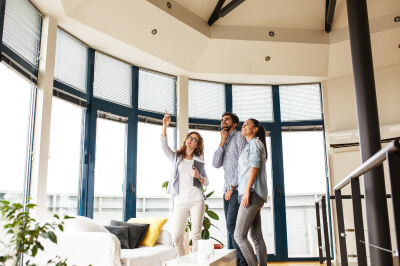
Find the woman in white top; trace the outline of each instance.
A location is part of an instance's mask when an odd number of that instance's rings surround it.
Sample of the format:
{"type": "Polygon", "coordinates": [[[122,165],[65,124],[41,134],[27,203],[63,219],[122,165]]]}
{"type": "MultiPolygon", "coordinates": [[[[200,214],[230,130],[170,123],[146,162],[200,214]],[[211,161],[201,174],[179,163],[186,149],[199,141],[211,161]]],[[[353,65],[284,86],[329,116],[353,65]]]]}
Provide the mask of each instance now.
{"type": "Polygon", "coordinates": [[[198,179],[202,186],[208,186],[208,180],[205,168],[200,174],[193,165],[195,160],[203,162],[203,147],[204,149],[203,139],[199,133],[195,132],[189,132],[186,137],[181,147],[177,151],[172,151],[168,145],[166,133],[167,127],[171,122],[171,118],[166,112],[163,119],[163,126],[161,138],[161,144],[164,154],[168,157],[171,162],[173,167],[167,191],[174,196],[173,227],[173,239],[176,250],[179,257],[186,254],[183,241],[185,229],[189,215],[191,216],[191,236],[193,248],[193,252],[197,251],[197,242],[201,237],[202,227],[205,209],[205,205],[204,201],[206,198],[201,189],[193,185],[193,178],[198,179]]]}

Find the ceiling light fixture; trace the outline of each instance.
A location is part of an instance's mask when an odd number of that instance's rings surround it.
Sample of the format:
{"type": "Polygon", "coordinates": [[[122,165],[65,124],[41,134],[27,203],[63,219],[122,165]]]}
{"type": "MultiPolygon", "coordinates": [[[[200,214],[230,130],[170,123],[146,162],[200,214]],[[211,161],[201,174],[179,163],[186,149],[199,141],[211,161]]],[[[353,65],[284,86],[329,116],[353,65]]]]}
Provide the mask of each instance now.
{"type": "Polygon", "coordinates": [[[154,29],[150,32],[154,35],[157,34],[157,29],[154,29]]]}
{"type": "Polygon", "coordinates": [[[167,2],[167,6],[170,10],[171,8],[172,7],[170,2],[167,2]]]}
{"type": "Polygon", "coordinates": [[[400,22],[400,16],[396,16],[394,19],[394,22],[400,22]]]}
{"type": "Polygon", "coordinates": [[[270,61],[271,57],[270,56],[266,56],[265,59],[265,61],[270,61]]]}
{"type": "Polygon", "coordinates": [[[274,37],[275,34],[274,31],[270,31],[269,34],[270,37],[274,37]]]}

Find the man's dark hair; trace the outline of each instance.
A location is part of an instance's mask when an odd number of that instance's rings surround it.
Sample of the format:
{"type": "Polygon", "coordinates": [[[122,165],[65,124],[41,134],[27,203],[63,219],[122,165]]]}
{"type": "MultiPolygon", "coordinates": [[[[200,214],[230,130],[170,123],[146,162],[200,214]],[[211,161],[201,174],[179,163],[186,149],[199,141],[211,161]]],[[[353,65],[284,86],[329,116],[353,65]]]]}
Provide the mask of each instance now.
{"type": "Polygon", "coordinates": [[[235,113],[229,112],[225,112],[223,113],[221,118],[222,118],[227,115],[229,115],[231,118],[234,124],[235,123],[236,123],[238,127],[239,123],[239,119],[238,117],[235,113]]]}

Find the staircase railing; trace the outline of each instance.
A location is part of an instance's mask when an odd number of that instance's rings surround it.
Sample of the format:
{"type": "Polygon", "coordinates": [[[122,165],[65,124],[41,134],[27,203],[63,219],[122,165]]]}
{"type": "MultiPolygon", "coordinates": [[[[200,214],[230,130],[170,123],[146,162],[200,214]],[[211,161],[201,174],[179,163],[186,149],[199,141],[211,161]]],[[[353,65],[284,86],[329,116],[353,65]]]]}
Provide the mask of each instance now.
{"type": "MultiPolygon", "coordinates": [[[[342,200],[346,197],[340,193],[342,189],[349,184],[351,184],[351,197],[353,205],[354,226],[355,234],[358,265],[367,266],[366,246],[368,245],[372,247],[396,254],[398,251],[387,250],[383,248],[365,242],[363,219],[361,201],[362,196],[360,190],[359,177],[380,165],[386,160],[388,161],[389,171],[389,176],[391,184],[391,194],[393,205],[394,220],[396,233],[397,248],[400,248],[400,163],[400,138],[396,138],[379,151],[355,170],[338,184],[334,188],[336,205],[337,219],[339,235],[339,241],[341,260],[341,265],[348,266],[345,228],[344,224],[342,200]]],[[[397,253],[397,259],[400,263],[399,258],[397,253]]],[[[369,205],[364,207],[368,209],[369,205]]]]}

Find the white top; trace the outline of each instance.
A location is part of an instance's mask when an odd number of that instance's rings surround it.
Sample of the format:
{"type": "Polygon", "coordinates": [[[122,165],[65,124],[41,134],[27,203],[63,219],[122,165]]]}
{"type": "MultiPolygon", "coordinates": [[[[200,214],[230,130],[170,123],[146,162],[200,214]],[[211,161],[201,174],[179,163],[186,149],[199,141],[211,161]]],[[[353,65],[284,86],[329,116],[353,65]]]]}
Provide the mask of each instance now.
{"type": "Polygon", "coordinates": [[[184,204],[196,202],[204,199],[201,190],[194,186],[193,185],[193,178],[191,175],[192,167],[194,162],[193,158],[192,160],[184,159],[180,162],[178,166],[179,180],[179,193],[174,198],[175,204],[184,204]]]}

